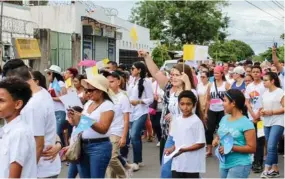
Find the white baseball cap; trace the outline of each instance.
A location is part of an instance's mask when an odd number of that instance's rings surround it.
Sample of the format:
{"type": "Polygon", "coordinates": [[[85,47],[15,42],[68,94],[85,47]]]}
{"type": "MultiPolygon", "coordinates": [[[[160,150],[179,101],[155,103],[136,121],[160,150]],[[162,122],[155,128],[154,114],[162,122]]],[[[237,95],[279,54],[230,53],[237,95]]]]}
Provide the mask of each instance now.
{"type": "Polygon", "coordinates": [[[51,65],[50,68],[45,70],[45,72],[49,72],[50,71],[56,73],[61,74],[61,68],[59,66],[55,65],[51,65]]]}
{"type": "Polygon", "coordinates": [[[245,73],[245,71],[243,67],[242,66],[238,66],[234,68],[233,73],[239,74],[240,75],[244,75],[245,73]]]}

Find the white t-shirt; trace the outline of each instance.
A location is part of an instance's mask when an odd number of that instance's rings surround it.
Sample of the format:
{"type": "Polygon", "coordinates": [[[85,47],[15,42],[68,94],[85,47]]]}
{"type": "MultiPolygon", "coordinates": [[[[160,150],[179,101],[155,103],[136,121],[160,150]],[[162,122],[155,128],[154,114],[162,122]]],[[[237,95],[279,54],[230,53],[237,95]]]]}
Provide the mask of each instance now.
{"type": "Polygon", "coordinates": [[[284,82],[285,66],[284,68],[283,66],[283,70],[279,75],[280,83],[283,90],[285,89],[284,82]]]}
{"type": "Polygon", "coordinates": [[[153,94],[157,94],[159,98],[158,101],[157,107],[157,111],[161,111],[163,106],[162,101],[164,95],[164,91],[162,90],[157,82],[158,81],[154,81],[153,83],[152,81],[152,86],[153,94]]]}
{"type": "Polygon", "coordinates": [[[0,178],[8,178],[10,171],[10,163],[16,162],[22,166],[21,178],[37,178],[37,172],[36,149],[36,145],[34,137],[32,132],[28,126],[19,115],[18,117],[8,123],[2,128],[0,128],[0,168],[0,178]]]}
{"type": "MultiPolygon", "coordinates": [[[[55,111],[65,111],[65,108],[63,103],[58,101],[53,101],[54,103],[54,107],[55,111]]],[[[59,86],[62,88],[66,87],[65,82],[61,81],[58,81],[59,86]]],[[[51,83],[49,88],[51,88],[51,84],[52,85],[51,83]]]]}
{"type": "MultiPolygon", "coordinates": [[[[90,100],[84,105],[84,108],[82,114],[88,117],[89,117],[97,122],[99,122],[100,121],[101,113],[108,111],[114,111],[114,105],[111,101],[107,100],[106,100],[96,109],[91,113],[90,114],[86,111],[88,111],[88,107],[94,102],[90,100]]],[[[86,139],[105,138],[110,136],[110,128],[109,131],[105,134],[101,134],[95,131],[90,127],[89,129],[85,130],[82,134],[82,138],[85,139],[86,139]]]]}
{"type": "MultiPolygon", "coordinates": [[[[55,145],[56,139],[56,120],[54,110],[54,106],[53,101],[50,95],[46,90],[42,88],[39,92],[35,93],[21,112],[21,116],[25,121],[31,128],[35,136],[44,136],[44,148],[50,145],[55,145]]],[[[42,156],[38,163],[38,172],[37,177],[48,177],[60,174],[61,168],[61,163],[59,154],[53,162],[45,160],[42,156]]]]}
{"type": "Polygon", "coordinates": [[[144,90],[140,99],[137,92],[139,92],[138,87],[139,79],[137,80],[134,78],[132,78],[132,82],[131,80],[128,87],[128,91],[127,91],[130,101],[135,100],[141,100],[145,103],[143,104],[137,104],[136,106],[132,106],[132,113],[130,119],[131,122],[137,120],[143,115],[148,114],[149,110],[149,105],[152,104],[153,100],[152,82],[148,79],[146,78],[143,83],[144,89],[144,90]]]}
{"type": "Polygon", "coordinates": [[[208,89],[210,83],[209,83],[205,85],[201,82],[202,83],[198,83],[197,88],[197,92],[199,96],[201,95],[205,95],[207,93],[207,89],[208,89]]]}
{"type": "MultiPolygon", "coordinates": [[[[204,144],[206,143],[205,136],[205,132],[204,127],[202,122],[198,117],[198,116],[194,114],[188,118],[184,118],[181,116],[176,120],[175,124],[175,128],[180,129],[173,132],[173,139],[175,143],[175,147],[177,148],[183,145],[187,147],[193,146],[195,144],[204,144]]],[[[185,152],[178,156],[174,158],[173,158],[171,171],[172,170],[174,170],[178,172],[197,173],[204,173],[206,169],[206,151],[204,146],[203,148],[202,148],[198,150],[189,152],[185,152]]]]}
{"type": "Polygon", "coordinates": [[[224,109],[223,102],[221,98],[223,98],[226,91],[227,91],[226,88],[226,82],[223,82],[221,86],[217,87],[217,91],[216,89],[214,81],[211,85],[210,92],[210,105],[209,109],[212,111],[217,112],[223,111],[224,109]],[[216,93],[218,92],[219,94],[216,93]]]}
{"type": "Polygon", "coordinates": [[[119,93],[112,96],[111,97],[111,98],[114,103],[114,107],[115,115],[110,128],[110,133],[111,135],[115,135],[121,137],[123,133],[124,127],[124,113],[130,113],[131,111],[131,105],[129,100],[125,92],[121,91],[119,93]]]}
{"type": "MultiPolygon", "coordinates": [[[[262,96],[265,91],[265,88],[263,82],[258,83],[260,84],[255,85],[254,82],[252,82],[246,87],[245,96],[246,99],[249,99],[251,106],[254,112],[257,113],[262,106],[262,96]]],[[[253,119],[249,112],[248,113],[249,119],[252,120],[254,120],[253,119]]]]}
{"type": "MultiPolygon", "coordinates": [[[[268,90],[267,90],[263,93],[262,98],[263,109],[266,110],[278,110],[282,108],[281,101],[284,96],[284,92],[281,88],[277,88],[277,89],[271,92],[268,90]]],[[[263,117],[263,122],[264,126],[269,127],[275,125],[285,126],[284,125],[284,114],[279,115],[267,116],[263,117]]]]}
{"type": "MultiPolygon", "coordinates": [[[[171,116],[171,121],[170,125],[169,134],[170,135],[172,136],[172,132],[177,129],[176,128],[176,126],[172,124],[176,122],[175,121],[182,115],[181,109],[180,111],[178,100],[178,96],[175,96],[175,93],[171,93],[173,94],[170,94],[169,103],[169,107],[168,105],[169,113],[170,111],[172,118],[171,116]]],[[[196,90],[192,89],[190,90],[193,92],[197,99],[197,104],[198,102],[198,98],[197,94],[198,95],[196,90]]],[[[195,114],[196,110],[196,105],[195,105],[192,111],[193,114],[195,114]]]]}

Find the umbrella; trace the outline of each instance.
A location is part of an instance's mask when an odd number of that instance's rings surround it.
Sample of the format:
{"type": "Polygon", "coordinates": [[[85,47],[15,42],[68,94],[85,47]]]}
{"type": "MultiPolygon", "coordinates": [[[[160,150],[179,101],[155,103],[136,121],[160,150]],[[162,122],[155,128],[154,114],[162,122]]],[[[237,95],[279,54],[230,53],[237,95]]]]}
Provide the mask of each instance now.
{"type": "Polygon", "coordinates": [[[96,65],[96,61],[94,60],[83,60],[77,64],[79,65],[77,66],[81,66],[92,67],[96,65]]]}

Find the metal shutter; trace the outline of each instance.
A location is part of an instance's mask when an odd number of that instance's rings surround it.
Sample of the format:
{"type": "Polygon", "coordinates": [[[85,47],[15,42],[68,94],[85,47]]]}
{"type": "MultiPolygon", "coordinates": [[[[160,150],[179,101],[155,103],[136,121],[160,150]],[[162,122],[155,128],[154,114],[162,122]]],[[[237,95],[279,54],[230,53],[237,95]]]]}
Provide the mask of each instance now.
{"type": "Polygon", "coordinates": [[[95,59],[96,61],[100,61],[106,58],[108,58],[108,39],[103,37],[97,37],[96,35],[95,40],[95,59]]]}

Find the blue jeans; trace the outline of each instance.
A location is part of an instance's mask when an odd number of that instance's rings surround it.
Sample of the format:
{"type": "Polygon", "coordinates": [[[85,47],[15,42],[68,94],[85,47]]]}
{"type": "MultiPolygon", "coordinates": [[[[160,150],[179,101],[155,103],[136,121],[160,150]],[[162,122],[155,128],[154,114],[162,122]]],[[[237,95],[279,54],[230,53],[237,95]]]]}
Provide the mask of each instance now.
{"type": "MultiPolygon", "coordinates": [[[[162,158],[161,171],[160,178],[172,178],[171,166],[172,164],[172,159],[166,163],[164,165],[164,158],[163,156],[162,158]]],[[[173,146],[174,144],[173,138],[172,136],[168,136],[167,140],[165,144],[164,150],[173,146]]],[[[164,154],[162,155],[164,156],[164,154]]]]}
{"type": "Polygon", "coordinates": [[[248,178],[248,177],[250,174],[251,169],[252,165],[238,165],[240,166],[236,166],[228,169],[224,169],[220,168],[220,178],[248,178]]]}
{"type": "Polygon", "coordinates": [[[284,127],[283,126],[275,125],[274,126],[268,127],[264,127],[265,139],[266,137],[267,145],[267,155],[265,163],[265,166],[270,167],[273,165],[277,165],[278,163],[278,155],[277,146],[279,141],[282,136],[284,131],[284,127]]]}
{"type": "Polygon", "coordinates": [[[131,125],[131,132],[130,130],[131,141],[133,148],[133,162],[138,164],[142,162],[142,145],[141,134],[144,127],[146,123],[147,118],[147,114],[144,114],[138,119],[130,123],[131,125]]]}
{"type": "Polygon", "coordinates": [[[79,162],[79,172],[80,178],[104,178],[105,176],[106,170],[112,155],[112,145],[110,141],[105,141],[107,142],[89,143],[87,144],[83,143],[82,146],[82,155],[79,162]]]}
{"type": "Polygon", "coordinates": [[[64,127],[67,125],[68,121],[66,119],[66,112],[64,111],[55,111],[56,121],[57,127],[56,125],[57,129],[57,134],[60,138],[62,143],[65,144],[65,142],[63,134],[64,127]]]}
{"type": "Polygon", "coordinates": [[[79,172],[78,173],[79,169],[79,165],[74,163],[69,163],[68,171],[68,175],[67,178],[76,178],[76,177],[79,172]]]}

